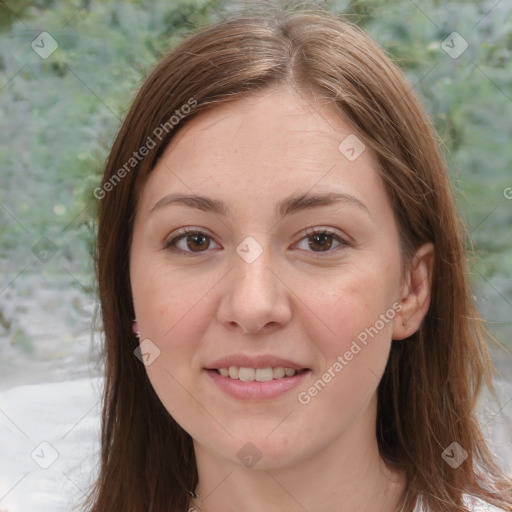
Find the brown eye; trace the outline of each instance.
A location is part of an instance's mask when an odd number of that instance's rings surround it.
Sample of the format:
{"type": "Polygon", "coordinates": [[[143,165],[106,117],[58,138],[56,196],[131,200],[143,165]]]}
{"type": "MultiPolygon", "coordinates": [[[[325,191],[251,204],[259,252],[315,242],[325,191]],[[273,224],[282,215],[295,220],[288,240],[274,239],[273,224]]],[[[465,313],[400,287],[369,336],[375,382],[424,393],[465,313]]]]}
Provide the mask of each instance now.
{"type": "Polygon", "coordinates": [[[190,255],[190,254],[206,252],[206,250],[210,248],[211,243],[213,242],[212,238],[205,233],[195,230],[183,230],[181,234],[171,239],[165,243],[164,248],[175,252],[184,253],[190,255]]]}
{"type": "Polygon", "coordinates": [[[333,235],[326,233],[319,233],[309,238],[309,247],[316,252],[319,247],[320,251],[324,250],[328,250],[332,247],[333,241],[333,235]]]}
{"type": "Polygon", "coordinates": [[[187,235],[183,238],[187,241],[187,247],[194,252],[200,252],[203,250],[207,249],[210,243],[209,241],[209,237],[201,233],[196,233],[198,234],[187,235]]]}
{"type": "Polygon", "coordinates": [[[310,230],[306,232],[306,236],[298,244],[303,243],[303,241],[307,240],[307,248],[303,249],[308,252],[319,253],[330,253],[334,252],[338,249],[349,245],[346,241],[334,232],[324,229],[317,229],[315,230],[310,230]]]}

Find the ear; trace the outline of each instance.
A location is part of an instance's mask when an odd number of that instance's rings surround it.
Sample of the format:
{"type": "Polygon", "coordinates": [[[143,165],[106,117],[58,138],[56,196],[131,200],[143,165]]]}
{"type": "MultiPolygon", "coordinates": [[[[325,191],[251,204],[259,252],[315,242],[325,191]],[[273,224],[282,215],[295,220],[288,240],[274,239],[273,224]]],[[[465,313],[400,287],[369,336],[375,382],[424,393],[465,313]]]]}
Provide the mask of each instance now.
{"type": "Polygon", "coordinates": [[[140,344],[140,333],[137,319],[134,319],[132,322],[132,330],[134,335],[139,341],[140,344]]]}
{"type": "Polygon", "coordinates": [[[398,340],[406,338],[412,335],[419,329],[420,325],[430,306],[432,281],[434,262],[434,247],[432,243],[426,243],[419,248],[413,258],[407,271],[401,290],[400,299],[401,309],[394,319],[392,338],[398,340]]]}

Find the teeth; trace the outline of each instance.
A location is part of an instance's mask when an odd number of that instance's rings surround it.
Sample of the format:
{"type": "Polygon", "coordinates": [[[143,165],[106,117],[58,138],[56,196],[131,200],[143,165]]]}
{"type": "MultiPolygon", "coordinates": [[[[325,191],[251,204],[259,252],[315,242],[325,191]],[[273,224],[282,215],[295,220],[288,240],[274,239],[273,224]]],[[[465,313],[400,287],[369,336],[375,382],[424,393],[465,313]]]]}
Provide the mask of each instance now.
{"type": "Polygon", "coordinates": [[[243,367],[238,369],[238,379],[242,381],[254,381],[255,379],[255,370],[252,368],[243,368],[243,367]]]}
{"type": "Polygon", "coordinates": [[[264,382],[273,380],[273,372],[272,368],[268,367],[270,368],[256,369],[255,372],[255,380],[259,382],[264,382]]]}
{"type": "Polygon", "coordinates": [[[273,368],[272,372],[273,374],[273,378],[283,378],[285,375],[285,369],[282,367],[275,367],[277,368],[273,368]]]}
{"type": "Polygon", "coordinates": [[[228,368],[219,368],[218,371],[222,376],[237,380],[248,382],[252,381],[265,382],[286,377],[290,377],[301,371],[290,368],[278,367],[270,367],[254,369],[254,368],[232,366],[228,368]]]}

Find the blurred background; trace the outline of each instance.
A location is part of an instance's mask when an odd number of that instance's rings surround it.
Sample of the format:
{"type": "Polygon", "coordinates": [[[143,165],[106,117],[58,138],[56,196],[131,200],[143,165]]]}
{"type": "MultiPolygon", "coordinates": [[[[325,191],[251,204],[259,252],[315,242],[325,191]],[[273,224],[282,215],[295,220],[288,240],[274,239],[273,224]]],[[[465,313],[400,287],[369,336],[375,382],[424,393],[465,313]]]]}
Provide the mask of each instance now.
{"type": "MultiPolygon", "coordinates": [[[[94,462],[82,463],[97,447],[101,365],[99,355],[101,324],[98,314],[94,273],[94,241],[97,200],[91,193],[100,182],[105,157],[129,105],[147,73],[165,53],[192,29],[262,2],[206,0],[135,0],[129,1],[58,0],[0,0],[0,451],[0,512],[68,510],[69,499],[82,497],[94,462]]],[[[482,424],[495,442],[497,454],[512,473],[512,72],[512,2],[505,0],[444,2],[432,0],[323,1],[299,3],[343,13],[366,30],[403,68],[433,117],[447,159],[459,208],[465,218],[473,245],[470,260],[474,297],[489,329],[503,346],[492,346],[493,357],[501,374],[496,377],[500,404],[482,403],[482,424]]]]}

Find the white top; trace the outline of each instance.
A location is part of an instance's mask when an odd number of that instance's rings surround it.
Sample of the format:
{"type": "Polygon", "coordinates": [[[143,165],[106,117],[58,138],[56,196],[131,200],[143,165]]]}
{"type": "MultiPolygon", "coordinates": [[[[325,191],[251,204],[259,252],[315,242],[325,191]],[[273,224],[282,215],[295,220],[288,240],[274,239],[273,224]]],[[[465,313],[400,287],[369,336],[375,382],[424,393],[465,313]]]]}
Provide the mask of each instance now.
{"type": "MultiPolygon", "coordinates": [[[[464,503],[468,508],[474,512],[504,512],[503,510],[496,507],[478,498],[467,495],[463,496],[464,503]]],[[[429,512],[422,504],[419,498],[413,512],[429,512]]]]}

